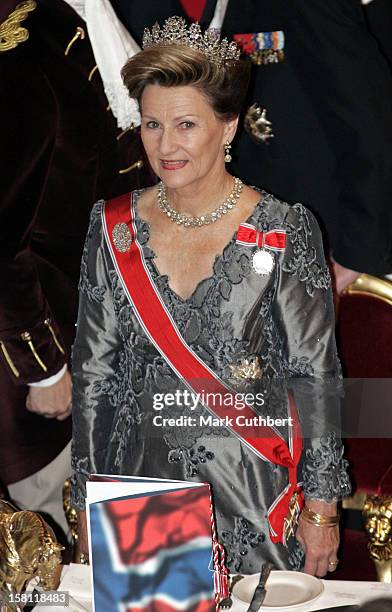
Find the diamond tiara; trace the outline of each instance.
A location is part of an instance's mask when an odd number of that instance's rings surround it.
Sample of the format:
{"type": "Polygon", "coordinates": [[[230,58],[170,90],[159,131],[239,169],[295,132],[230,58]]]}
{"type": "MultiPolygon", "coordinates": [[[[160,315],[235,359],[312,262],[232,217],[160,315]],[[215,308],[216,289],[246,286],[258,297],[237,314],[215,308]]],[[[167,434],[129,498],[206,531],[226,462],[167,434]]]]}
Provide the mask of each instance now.
{"type": "Polygon", "coordinates": [[[220,40],[215,30],[207,30],[203,33],[199,23],[193,23],[188,27],[185,19],[178,17],[169,17],[161,28],[157,22],[151,29],[145,28],[143,36],[143,49],[156,46],[169,46],[174,44],[183,45],[197,50],[203,53],[212,62],[220,66],[229,61],[238,60],[240,56],[240,50],[235,42],[230,42],[225,38],[220,40]]]}

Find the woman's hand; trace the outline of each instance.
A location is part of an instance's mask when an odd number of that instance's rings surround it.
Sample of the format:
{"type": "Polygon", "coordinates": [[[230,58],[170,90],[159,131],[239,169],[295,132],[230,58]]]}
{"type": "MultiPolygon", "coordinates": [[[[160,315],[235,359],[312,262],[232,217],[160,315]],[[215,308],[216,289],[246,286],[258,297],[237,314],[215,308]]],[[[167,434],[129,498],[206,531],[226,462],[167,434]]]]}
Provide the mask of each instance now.
{"type": "MultiPolygon", "coordinates": [[[[304,572],[315,576],[322,577],[326,575],[328,571],[335,571],[337,564],[337,552],[339,545],[339,526],[327,527],[318,527],[307,522],[300,516],[296,537],[305,554],[305,561],[304,572]]],[[[329,504],[325,502],[313,500],[308,500],[305,505],[314,512],[327,516],[333,516],[337,514],[337,508],[336,504],[329,504]]]]}

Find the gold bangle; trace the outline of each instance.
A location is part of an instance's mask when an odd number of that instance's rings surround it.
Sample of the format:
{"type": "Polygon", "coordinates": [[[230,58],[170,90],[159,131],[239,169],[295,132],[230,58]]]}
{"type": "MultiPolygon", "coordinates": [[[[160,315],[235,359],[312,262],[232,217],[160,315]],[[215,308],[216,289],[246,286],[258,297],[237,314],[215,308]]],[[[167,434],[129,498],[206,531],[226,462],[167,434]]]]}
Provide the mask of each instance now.
{"type": "Polygon", "coordinates": [[[340,514],[329,516],[320,514],[313,511],[306,506],[302,510],[301,514],[304,520],[309,523],[319,527],[329,527],[336,526],[339,522],[340,518],[340,514]]]}
{"type": "Polygon", "coordinates": [[[330,527],[334,527],[338,525],[339,523],[339,521],[332,522],[328,523],[327,522],[323,523],[315,521],[316,520],[311,520],[303,516],[303,520],[307,523],[313,525],[317,527],[325,528],[330,527]]]}
{"type": "Polygon", "coordinates": [[[325,515],[315,512],[305,505],[302,511],[310,520],[314,520],[318,522],[324,523],[335,522],[339,520],[340,518],[340,514],[338,513],[335,515],[325,515]]]}

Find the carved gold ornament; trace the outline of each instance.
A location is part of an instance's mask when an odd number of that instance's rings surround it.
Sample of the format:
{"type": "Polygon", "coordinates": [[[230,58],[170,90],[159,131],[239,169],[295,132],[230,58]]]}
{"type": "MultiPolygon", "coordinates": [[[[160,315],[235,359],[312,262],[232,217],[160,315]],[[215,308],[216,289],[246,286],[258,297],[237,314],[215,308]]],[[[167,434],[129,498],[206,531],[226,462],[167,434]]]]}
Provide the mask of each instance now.
{"type": "Polygon", "coordinates": [[[249,107],[245,116],[245,129],[257,143],[266,143],[269,139],[274,137],[272,130],[272,123],[267,118],[267,111],[255,103],[249,107]]]}
{"type": "Polygon", "coordinates": [[[27,29],[21,26],[21,22],[27,18],[29,13],[35,9],[37,5],[35,0],[27,0],[17,5],[15,9],[0,26],[0,52],[6,52],[16,47],[21,43],[25,41],[29,38],[29,33],[27,29]]]}
{"type": "Polygon", "coordinates": [[[89,564],[88,557],[80,551],[79,543],[78,520],[78,511],[73,506],[71,502],[71,479],[65,479],[63,487],[63,507],[66,520],[71,532],[73,551],[73,562],[80,564],[89,564]]]}
{"type": "Polygon", "coordinates": [[[372,495],[367,497],[363,511],[365,522],[365,527],[370,541],[368,545],[370,555],[375,559],[379,561],[387,561],[392,559],[392,496],[380,496],[372,495]]]}
{"type": "Polygon", "coordinates": [[[115,248],[121,253],[125,253],[129,251],[132,243],[132,238],[130,230],[127,224],[122,222],[115,225],[112,231],[112,237],[115,248]]]}
{"type": "Polygon", "coordinates": [[[23,591],[27,583],[34,577],[38,577],[40,586],[45,590],[54,590],[57,586],[57,569],[61,562],[61,552],[64,548],[56,540],[52,531],[39,514],[29,511],[20,511],[8,502],[0,499],[0,594],[13,596],[23,591]]]}

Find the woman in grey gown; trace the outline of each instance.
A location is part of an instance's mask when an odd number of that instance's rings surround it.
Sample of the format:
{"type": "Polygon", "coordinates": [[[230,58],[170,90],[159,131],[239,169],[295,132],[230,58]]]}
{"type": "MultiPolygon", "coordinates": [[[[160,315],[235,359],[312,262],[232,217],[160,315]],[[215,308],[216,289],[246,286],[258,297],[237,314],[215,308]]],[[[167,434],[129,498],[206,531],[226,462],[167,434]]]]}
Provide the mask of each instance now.
{"type": "MultiPolygon", "coordinates": [[[[226,171],[248,80],[248,70],[232,46],[189,32],[173,17],[161,31],[146,32],[144,50],[129,60],[122,73],[131,96],[139,100],[142,118],[141,134],[149,160],[162,183],[109,204],[98,202],[93,211],[81,268],[80,303],[77,336],[73,351],[74,421],[73,454],[73,504],[83,513],[86,480],[91,473],[123,474],[210,482],[212,488],[219,539],[226,549],[229,571],[245,573],[257,573],[263,560],[270,560],[278,568],[301,569],[319,577],[336,568],[338,542],[337,501],[350,491],[338,426],[340,374],[334,339],[334,318],[329,273],[325,262],[319,228],[311,213],[300,204],[288,205],[265,191],[245,186],[226,171]],[[289,391],[295,402],[302,431],[303,448],[297,471],[305,499],[296,534],[273,540],[268,514],[290,484],[289,470],[280,462],[266,459],[234,431],[210,418],[212,412],[186,392],[194,384],[181,375],[181,365],[191,356],[226,386],[263,398],[252,407],[257,415],[281,420],[271,432],[291,448],[291,427],[287,425],[289,391]],[[175,368],[145,324],[131,294],[147,288],[141,310],[150,308],[148,294],[150,287],[185,349],[175,368]],[[134,266],[119,262],[128,254],[141,264],[141,273],[127,284],[125,277],[134,266]],[[108,233],[107,210],[120,220],[108,233]],[[172,425],[168,418],[180,418],[185,425],[172,425]],[[126,218],[120,218],[125,201],[126,218]]],[[[152,323],[161,322],[158,310],[152,323]]]]}

